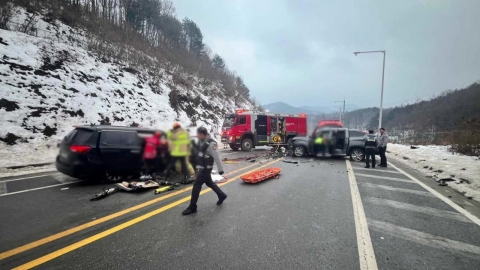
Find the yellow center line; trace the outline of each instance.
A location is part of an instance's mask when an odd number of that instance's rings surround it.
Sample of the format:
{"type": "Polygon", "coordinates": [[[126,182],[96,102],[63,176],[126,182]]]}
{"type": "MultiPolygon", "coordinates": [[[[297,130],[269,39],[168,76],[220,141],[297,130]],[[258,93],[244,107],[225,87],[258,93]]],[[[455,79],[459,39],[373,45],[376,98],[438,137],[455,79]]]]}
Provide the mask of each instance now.
{"type": "MultiPolygon", "coordinates": [[[[148,206],[175,196],[185,192],[189,191],[193,188],[191,186],[171,193],[169,193],[163,196],[146,202],[126,209],[109,215],[84,224],[78,226],[61,232],[41,239],[25,245],[0,253],[0,261],[7,258],[56,240],[72,234],[86,229],[105,222],[124,215],[148,206]]],[[[253,164],[248,166],[238,169],[227,174],[224,174],[227,176],[232,175],[238,172],[250,168],[259,164],[253,164]]]]}
{"type": "MultiPolygon", "coordinates": [[[[30,269],[32,268],[59,257],[70,252],[87,245],[103,238],[145,220],[163,212],[181,204],[190,200],[190,196],[188,196],[155,210],[121,224],[97,234],[65,247],[29,262],[15,268],[13,270],[20,269],[30,269]]],[[[282,159],[278,159],[254,169],[245,173],[250,173],[254,171],[280,161],[282,159]]],[[[239,179],[239,175],[238,177],[233,178],[227,182],[218,185],[220,186],[225,185],[239,179]]],[[[212,190],[208,188],[201,191],[200,195],[207,193],[212,190]]]]}

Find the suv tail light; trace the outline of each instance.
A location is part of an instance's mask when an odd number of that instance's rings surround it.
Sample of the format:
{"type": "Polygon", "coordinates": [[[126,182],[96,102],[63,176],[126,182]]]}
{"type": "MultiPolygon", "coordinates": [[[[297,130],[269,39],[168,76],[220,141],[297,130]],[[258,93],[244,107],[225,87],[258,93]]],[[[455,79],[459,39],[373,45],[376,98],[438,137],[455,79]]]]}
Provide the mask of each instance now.
{"type": "Polygon", "coordinates": [[[84,154],[88,152],[91,148],[90,146],[74,145],[73,144],[70,148],[71,151],[77,153],[84,154]]]}

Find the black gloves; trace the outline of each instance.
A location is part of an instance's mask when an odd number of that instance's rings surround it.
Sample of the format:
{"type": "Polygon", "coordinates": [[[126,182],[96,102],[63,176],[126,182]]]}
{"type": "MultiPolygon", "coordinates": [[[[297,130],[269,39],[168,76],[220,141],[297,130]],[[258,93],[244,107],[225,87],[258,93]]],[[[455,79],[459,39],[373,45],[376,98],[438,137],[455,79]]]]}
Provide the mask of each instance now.
{"type": "Polygon", "coordinates": [[[223,175],[224,173],[224,171],[220,171],[219,174],[219,175],[223,175]]]}

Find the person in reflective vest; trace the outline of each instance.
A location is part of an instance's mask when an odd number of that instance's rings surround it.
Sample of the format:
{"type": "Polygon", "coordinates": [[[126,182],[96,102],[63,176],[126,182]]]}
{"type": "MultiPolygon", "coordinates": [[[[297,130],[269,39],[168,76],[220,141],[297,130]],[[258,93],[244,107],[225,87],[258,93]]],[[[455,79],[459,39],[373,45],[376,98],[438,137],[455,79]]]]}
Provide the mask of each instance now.
{"type": "Polygon", "coordinates": [[[367,136],[365,143],[365,156],[366,164],[365,168],[370,168],[370,157],[372,161],[372,168],[375,168],[376,162],[375,157],[375,153],[377,149],[378,142],[375,135],[373,134],[374,132],[373,130],[369,130],[369,134],[367,136]]]}
{"type": "Polygon", "coordinates": [[[326,138],[324,138],[324,134],[317,134],[315,139],[314,142],[314,149],[315,155],[317,155],[321,152],[323,157],[325,157],[326,147],[326,138]]]}
{"type": "Polygon", "coordinates": [[[186,159],[190,152],[190,142],[189,133],[181,127],[180,123],[175,123],[172,130],[167,133],[167,137],[169,145],[170,161],[166,169],[165,178],[168,180],[177,160],[180,161],[182,168],[182,172],[184,176],[182,183],[187,184],[190,180],[186,159]]]}
{"type": "Polygon", "coordinates": [[[190,205],[181,213],[184,215],[188,215],[197,212],[197,203],[203,183],[205,184],[217,194],[218,198],[217,205],[221,205],[227,196],[212,180],[211,174],[214,164],[216,164],[220,175],[224,175],[224,171],[220,156],[217,150],[218,147],[216,142],[209,136],[208,131],[205,127],[199,127],[197,130],[197,136],[199,139],[196,167],[197,173],[192,191],[190,205]]]}
{"type": "Polygon", "coordinates": [[[145,173],[146,177],[148,175],[153,177],[153,175],[156,171],[158,163],[158,157],[159,155],[158,150],[160,147],[160,142],[161,132],[157,131],[156,131],[153,136],[145,138],[145,144],[143,154],[144,165],[146,168],[145,173]]]}

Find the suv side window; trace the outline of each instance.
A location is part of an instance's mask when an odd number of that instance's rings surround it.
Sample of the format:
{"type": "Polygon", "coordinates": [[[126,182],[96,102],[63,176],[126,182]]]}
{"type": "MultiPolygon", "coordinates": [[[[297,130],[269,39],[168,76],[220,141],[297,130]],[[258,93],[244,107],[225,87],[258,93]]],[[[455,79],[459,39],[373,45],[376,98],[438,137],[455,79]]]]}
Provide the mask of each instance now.
{"type": "Polygon", "coordinates": [[[237,121],[237,125],[241,125],[246,124],[247,120],[246,122],[246,116],[240,116],[237,121]]]}
{"type": "Polygon", "coordinates": [[[86,143],[88,142],[90,137],[94,134],[94,131],[89,130],[85,129],[76,129],[77,132],[71,137],[72,141],[77,144],[86,143]]]}
{"type": "Polygon", "coordinates": [[[138,136],[136,132],[126,131],[110,131],[106,130],[101,132],[101,144],[104,145],[126,146],[134,146],[138,144],[139,143],[138,136]]]}

